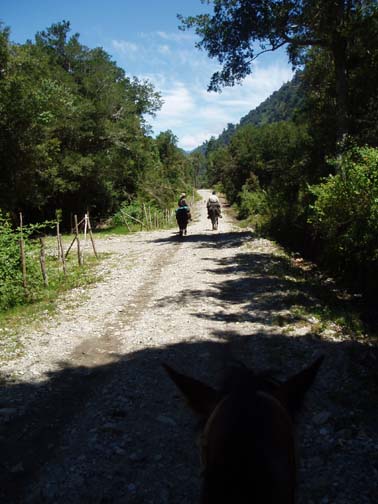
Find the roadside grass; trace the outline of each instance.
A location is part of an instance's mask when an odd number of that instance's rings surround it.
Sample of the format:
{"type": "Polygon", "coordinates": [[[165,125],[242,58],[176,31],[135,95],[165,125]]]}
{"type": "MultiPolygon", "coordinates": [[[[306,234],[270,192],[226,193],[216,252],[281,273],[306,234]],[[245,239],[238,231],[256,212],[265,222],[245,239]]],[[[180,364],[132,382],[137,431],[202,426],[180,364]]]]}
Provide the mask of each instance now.
{"type": "MultiPolygon", "coordinates": [[[[324,331],[347,334],[355,340],[366,339],[366,328],[362,320],[361,311],[359,307],[359,297],[339,286],[337,281],[330,277],[314,264],[301,258],[287,250],[281,245],[260,231],[263,222],[258,215],[238,220],[238,226],[243,229],[252,228],[254,235],[258,238],[266,238],[276,246],[275,257],[280,257],[282,261],[272,261],[269,267],[269,273],[289,281],[293,287],[288,294],[287,299],[291,313],[285,317],[277,316],[278,324],[290,332],[290,324],[295,322],[297,326],[311,323],[313,335],[321,335],[324,331]],[[311,298],[316,301],[311,303],[302,302],[303,291],[306,295],[311,292],[311,298]]],[[[377,342],[378,334],[369,334],[368,336],[371,340],[377,342]]],[[[234,210],[238,213],[238,206],[234,205],[234,210]]]]}
{"type": "MultiPolygon", "coordinates": [[[[46,265],[48,280],[48,285],[44,287],[39,262],[39,246],[37,241],[31,240],[31,245],[27,251],[28,267],[33,266],[29,273],[27,290],[21,289],[19,299],[13,302],[16,305],[0,311],[0,363],[22,356],[23,348],[22,340],[26,327],[38,328],[38,324],[55,313],[58,298],[68,291],[77,288],[82,288],[102,279],[96,267],[108,254],[98,254],[99,261],[95,260],[89,235],[84,239],[82,232],[79,237],[82,251],[84,248],[84,265],[79,268],[77,254],[77,246],[74,234],[65,234],[61,235],[64,253],[71,247],[70,252],[66,260],[66,277],[63,273],[62,264],[58,259],[58,243],[55,236],[46,236],[44,241],[45,245],[46,265]]],[[[130,221],[124,224],[114,224],[110,222],[101,229],[92,230],[94,241],[99,238],[128,235],[142,230],[149,231],[160,229],[170,229],[176,225],[175,217],[173,213],[168,220],[152,222],[148,225],[130,221]]],[[[80,303],[83,299],[83,293],[80,294],[80,303]]],[[[72,304],[72,298],[68,302],[72,304]]]]}
{"type": "MultiPolygon", "coordinates": [[[[329,391],[329,397],[337,404],[352,411],[349,421],[357,426],[370,409],[371,402],[375,399],[378,391],[378,381],[377,362],[378,354],[376,333],[368,330],[363,322],[360,310],[360,298],[340,287],[337,283],[322,272],[313,264],[306,262],[295,254],[291,255],[277,244],[274,251],[269,251],[261,262],[254,263],[253,257],[240,258],[243,271],[255,278],[263,277],[276,278],[280,297],[283,301],[278,304],[277,312],[273,307],[269,323],[278,327],[281,334],[290,338],[303,337],[343,348],[341,363],[344,380],[338,386],[329,391]]],[[[281,341],[273,342],[269,345],[269,357],[273,367],[284,368],[288,356],[281,341]]],[[[297,354],[299,361],[308,346],[290,345],[290,357],[297,354]]],[[[372,424],[376,424],[376,418],[370,420],[372,424]]]]}
{"type": "MultiPolygon", "coordinates": [[[[78,266],[77,246],[74,242],[75,234],[61,234],[63,247],[65,252],[72,246],[66,261],[66,277],[63,273],[62,264],[58,259],[58,244],[55,236],[45,236],[46,267],[48,279],[48,286],[44,286],[39,264],[39,247],[36,243],[28,252],[28,257],[33,261],[33,274],[30,278],[26,294],[15,306],[0,312],[0,363],[19,357],[23,351],[23,346],[22,342],[26,327],[36,329],[41,322],[56,312],[57,300],[64,294],[73,289],[82,288],[99,281],[101,277],[97,267],[110,254],[98,253],[98,261],[94,256],[90,239],[88,234],[85,243],[81,233],[80,238],[81,249],[84,250],[84,266],[78,266]]],[[[152,229],[137,223],[127,225],[110,225],[103,229],[93,230],[93,237],[96,244],[96,238],[104,238],[114,236],[123,236],[137,232],[142,229],[150,231],[152,229]]],[[[159,227],[159,229],[169,229],[174,226],[174,216],[170,221],[159,227]]],[[[82,302],[85,295],[81,292],[77,302],[82,302]]],[[[68,303],[73,303],[71,298],[68,303]]]]}
{"type": "MultiPolygon", "coordinates": [[[[284,332],[288,332],[308,326],[311,330],[311,334],[321,336],[322,334],[337,338],[347,335],[354,340],[367,339],[366,330],[362,321],[360,312],[354,296],[343,289],[338,287],[335,281],[322,273],[315,265],[287,252],[274,241],[275,252],[270,261],[265,265],[263,273],[268,276],[274,276],[287,282],[286,286],[285,301],[288,308],[283,314],[278,313],[272,318],[272,322],[282,327],[284,332]]],[[[369,336],[374,339],[374,334],[369,336]]]]}
{"type": "MultiPolygon", "coordinates": [[[[83,288],[100,280],[102,275],[96,270],[101,260],[105,258],[107,254],[100,254],[99,261],[92,255],[86,255],[83,267],[78,267],[77,259],[73,254],[67,258],[67,275],[64,277],[61,265],[55,257],[49,253],[46,259],[46,266],[48,273],[48,288],[40,284],[36,290],[28,292],[28,304],[20,304],[0,313],[0,362],[4,362],[21,356],[23,352],[23,345],[22,340],[26,328],[38,329],[38,324],[55,313],[57,301],[64,293],[73,289],[83,288]]],[[[53,238],[49,238],[47,248],[51,250],[53,243],[53,238]]],[[[82,302],[84,293],[80,293],[77,303],[82,302]]]]}
{"type": "Polygon", "coordinates": [[[142,231],[149,231],[166,229],[170,229],[176,225],[176,221],[173,217],[168,223],[160,224],[159,227],[151,227],[141,226],[140,224],[124,225],[111,225],[107,226],[102,229],[95,229],[93,232],[93,236],[96,237],[96,236],[105,237],[113,235],[127,235],[142,231]]]}
{"type": "Polygon", "coordinates": [[[231,209],[237,221],[238,226],[243,229],[252,228],[257,236],[264,236],[264,234],[261,230],[266,222],[266,218],[262,215],[258,214],[251,215],[245,218],[241,218],[239,215],[240,210],[237,204],[233,204],[231,209]]]}
{"type": "Polygon", "coordinates": [[[94,238],[97,236],[102,238],[105,237],[115,235],[119,236],[131,234],[138,232],[145,228],[140,225],[132,225],[128,227],[125,225],[120,224],[114,225],[110,224],[108,225],[104,225],[104,227],[93,230],[93,234],[94,238]]]}

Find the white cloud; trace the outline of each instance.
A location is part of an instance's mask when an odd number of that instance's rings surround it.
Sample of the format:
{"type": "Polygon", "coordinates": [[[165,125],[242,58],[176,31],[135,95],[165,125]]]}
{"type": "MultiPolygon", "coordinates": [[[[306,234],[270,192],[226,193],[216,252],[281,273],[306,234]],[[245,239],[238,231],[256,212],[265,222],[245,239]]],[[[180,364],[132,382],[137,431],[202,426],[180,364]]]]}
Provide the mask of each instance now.
{"type": "Polygon", "coordinates": [[[138,76],[140,80],[146,80],[150,82],[155,86],[156,90],[160,92],[168,87],[168,80],[167,75],[162,72],[158,72],[160,73],[147,73],[139,74],[138,76]]]}
{"type": "Polygon", "coordinates": [[[140,49],[137,44],[123,40],[112,40],[112,47],[119,53],[125,55],[134,54],[140,50],[140,49]]]}
{"type": "Polygon", "coordinates": [[[194,115],[195,105],[195,101],[193,96],[189,89],[181,82],[172,82],[168,83],[167,80],[158,75],[153,77],[151,80],[155,83],[160,80],[161,83],[164,83],[164,89],[160,88],[161,96],[162,94],[163,105],[160,111],[157,113],[156,118],[150,119],[150,121],[156,134],[171,128],[176,135],[177,130],[184,130],[186,125],[190,124],[194,115]]]}
{"type": "Polygon", "coordinates": [[[292,70],[287,66],[280,65],[276,64],[265,67],[256,64],[253,73],[244,79],[243,88],[252,89],[257,92],[266,93],[270,94],[275,90],[279,88],[282,83],[290,80],[293,76],[292,70]]]}
{"type": "Polygon", "coordinates": [[[179,143],[180,147],[184,149],[189,151],[194,149],[200,145],[213,136],[217,136],[216,132],[207,131],[203,131],[198,133],[185,135],[182,136],[179,143]]]}
{"type": "Polygon", "coordinates": [[[171,50],[169,46],[165,44],[163,45],[159,45],[158,48],[158,52],[163,55],[167,55],[171,54],[171,50]]]}
{"type": "Polygon", "coordinates": [[[229,113],[220,106],[204,106],[200,104],[196,109],[196,113],[197,119],[201,119],[201,121],[205,121],[219,124],[219,123],[223,124],[227,122],[230,116],[229,113]]]}
{"type": "Polygon", "coordinates": [[[187,41],[191,41],[195,39],[195,35],[191,34],[192,33],[178,32],[174,32],[156,31],[158,32],[153,32],[152,35],[156,34],[159,37],[165,40],[168,40],[178,42],[187,41]]]}
{"type": "Polygon", "coordinates": [[[284,83],[290,80],[293,76],[291,69],[286,66],[281,66],[276,64],[268,67],[262,68],[256,65],[252,74],[246,77],[241,84],[233,87],[227,87],[223,89],[221,93],[209,92],[202,88],[199,92],[203,100],[209,103],[215,103],[225,107],[235,108],[239,109],[249,107],[250,110],[256,107],[267,98],[284,83]]]}
{"type": "Polygon", "coordinates": [[[204,82],[209,78],[209,74],[203,76],[195,81],[184,82],[171,79],[166,73],[152,74],[147,77],[161,90],[164,104],[151,123],[156,134],[167,129],[172,129],[174,133],[179,139],[178,145],[187,150],[191,150],[201,144],[212,136],[217,137],[229,123],[237,124],[241,118],[267,98],[284,83],[292,79],[292,71],[287,67],[276,63],[265,68],[256,66],[253,74],[245,79],[242,85],[226,88],[220,93],[206,92],[204,82]]]}
{"type": "Polygon", "coordinates": [[[159,115],[166,118],[168,117],[173,118],[179,118],[191,111],[194,107],[195,103],[193,97],[188,88],[184,84],[180,83],[175,83],[174,87],[168,91],[162,93],[162,98],[164,103],[159,115]]]}
{"type": "Polygon", "coordinates": [[[222,93],[206,92],[211,76],[219,67],[216,61],[208,58],[206,54],[194,48],[194,35],[186,33],[173,33],[162,31],[138,34],[136,41],[112,40],[112,49],[127,66],[127,73],[149,80],[161,94],[164,104],[155,117],[149,120],[155,133],[169,129],[179,138],[179,146],[189,150],[201,144],[212,136],[218,136],[229,123],[237,124],[243,116],[255,108],[283,84],[291,79],[293,75],[284,55],[274,54],[256,61],[251,74],[238,85],[223,88],[222,93]]]}

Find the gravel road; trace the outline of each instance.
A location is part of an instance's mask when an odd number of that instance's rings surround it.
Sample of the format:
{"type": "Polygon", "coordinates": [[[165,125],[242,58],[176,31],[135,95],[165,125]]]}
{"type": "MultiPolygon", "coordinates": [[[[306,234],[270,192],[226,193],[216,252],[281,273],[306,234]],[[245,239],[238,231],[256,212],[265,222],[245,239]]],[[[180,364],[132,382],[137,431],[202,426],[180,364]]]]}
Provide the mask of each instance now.
{"type": "Polygon", "coordinates": [[[299,502],[312,504],[378,503],[378,402],[366,364],[372,348],[365,342],[346,334],[333,322],[320,321],[311,310],[324,307],[324,300],[311,285],[306,274],[274,244],[236,226],[229,209],[225,208],[218,232],[211,231],[204,204],[210,192],[203,190],[186,237],[180,239],[174,229],[97,240],[97,249],[111,254],[98,266],[103,279],[91,287],[72,291],[60,300],[56,314],[42,318],[37,328],[24,331],[24,356],[1,365],[0,431],[1,453],[0,499],[7,503],[117,503],[192,504],[198,502],[199,482],[199,463],[195,440],[196,422],[161,368],[162,361],[214,385],[226,360],[236,358],[255,368],[276,370],[279,376],[286,376],[301,369],[323,352],[326,358],[314,387],[309,394],[298,428],[301,459],[299,474],[299,502]]]}

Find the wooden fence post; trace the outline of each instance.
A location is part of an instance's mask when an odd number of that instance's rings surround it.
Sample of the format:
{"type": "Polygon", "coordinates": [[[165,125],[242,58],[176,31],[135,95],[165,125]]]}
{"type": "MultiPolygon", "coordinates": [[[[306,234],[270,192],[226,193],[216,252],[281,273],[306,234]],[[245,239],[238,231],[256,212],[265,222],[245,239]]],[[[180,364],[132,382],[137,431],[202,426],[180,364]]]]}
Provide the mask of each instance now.
{"type": "Polygon", "coordinates": [[[146,220],[146,228],[149,229],[149,225],[148,216],[145,204],[143,202],[143,206],[146,220]]]}
{"type": "Polygon", "coordinates": [[[126,215],[125,215],[123,210],[121,209],[120,211],[122,215],[123,219],[123,221],[125,225],[127,228],[128,232],[132,232],[131,231],[129,224],[128,224],[126,215]]]}
{"type": "Polygon", "coordinates": [[[150,229],[153,229],[153,226],[151,214],[151,208],[149,205],[148,209],[149,219],[150,225],[150,229]]]}
{"type": "Polygon", "coordinates": [[[62,239],[62,235],[59,236],[59,237],[61,253],[62,266],[64,275],[65,277],[67,273],[66,267],[66,263],[64,251],[62,239]]]}
{"type": "Polygon", "coordinates": [[[61,258],[63,271],[65,278],[67,274],[66,267],[66,263],[64,251],[63,246],[62,237],[60,233],[59,235],[59,242],[61,253],[61,258]]]}
{"type": "Polygon", "coordinates": [[[84,243],[82,247],[82,252],[81,254],[82,260],[84,263],[84,252],[86,248],[87,242],[87,238],[88,220],[88,215],[89,214],[85,213],[84,218],[84,243]]]}
{"type": "Polygon", "coordinates": [[[73,245],[76,240],[76,234],[72,241],[65,254],[65,257],[66,259],[73,245]]]}
{"type": "MultiPolygon", "coordinates": [[[[73,245],[77,239],[78,237],[79,236],[75,234],[75,236],[72,241],[67,250],[65,253],[65,257],[66,259],[73,245]]],[[[84,220],[83,218],[78,224],[78,227],[84,220]]],[[[72,228],[72,233],[75,233],[75,228],[76,227],[72,228]]]]}
{"type": "Polygon", "coordinates": [[[92,246],[96,259],[98,259],[97,251],[96,250],[95,243],[93,237],[89,215],[88,216],[88,229],[92,245],[92,246]]]}
{"type": "Polygon", "coordinates": [[[78,223],[77,216],[75,213],[74,217],[75,227],[75,233],[77,244],[77,248],[78,262],[79,266],[82,266],[82,261],[80,245],[79,234],[78,223]]]}
{"type": "Polygon", "coordinates": [[[25,251],[23,235],[23,217],[21,211],[19,215],[20,219],[20,251],[22,268],[23,284],[24,289],[28,288],[27,287],[26,263],[25,255],[25,251]]]}
{"type": "Polygon", "coordinates": [[[40,241],[40,261],[41,269],[44,285],[46,287],[48,287],[48,278],[46,269],[45,248],[45,243],[43,238],[42,237],[38,240],[40,241]]]}
{"type": "Polygon", "coordinates": [[[58,220],[57,225],[57,233],[58,253],[58,260],[60,259],[62,263],[62,265],[64,276],[66,276],[66,268],[65,257],[63,248],[62,239],[60,232],[60,225],[58,220]]]}
{"type": "Polygon", "coordinates": [[[57,260],[59,261],[61,257],[61,249],[59,241],[60,229],[60,225],[58,220],[56,225],[57,241],[57,260]]]}
{"type": "Polygon", "coordinates": [[[138,223],[143,227],[144,225],[144,223],[140,220],[128,214],[124,211],[123,210],[121,211],[123,215],[138,223]]]}

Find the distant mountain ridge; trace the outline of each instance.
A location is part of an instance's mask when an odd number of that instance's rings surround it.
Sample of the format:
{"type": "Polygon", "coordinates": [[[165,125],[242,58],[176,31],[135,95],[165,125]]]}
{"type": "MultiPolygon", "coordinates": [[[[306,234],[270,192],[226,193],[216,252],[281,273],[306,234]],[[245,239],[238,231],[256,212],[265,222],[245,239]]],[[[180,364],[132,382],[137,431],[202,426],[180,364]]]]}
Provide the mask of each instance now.
{"type": "MultiPolygon", "coordinates": [[[[216,146],[228,145],[233,135],[239,128],[249,124],[257,126],[282,121],[292,120],[297,110],[300,109],[303,103],[303,93],[300,88],[301,73],[297,71],[292,80],[282,85],[280,89],[276,91],[262,103],[243,117],[237,125],[229,123],[218,138],[211,140],[213,146],[216,142],[216,146]]],[[[208,142],[206,142],[194,150],[205,153],[208,142]]]]}
{"type": "Polygon", "coordinates": [[[276,91],[267,99],[241,119],[239,125],[243,126],[247,124],[260,125],[289,120],[293,119],[295,112],[302,105],[303,99],[303,95],[300,89],[300,74],[296,73],[292,80],[282,85],[280,89],[276,91]]]}

